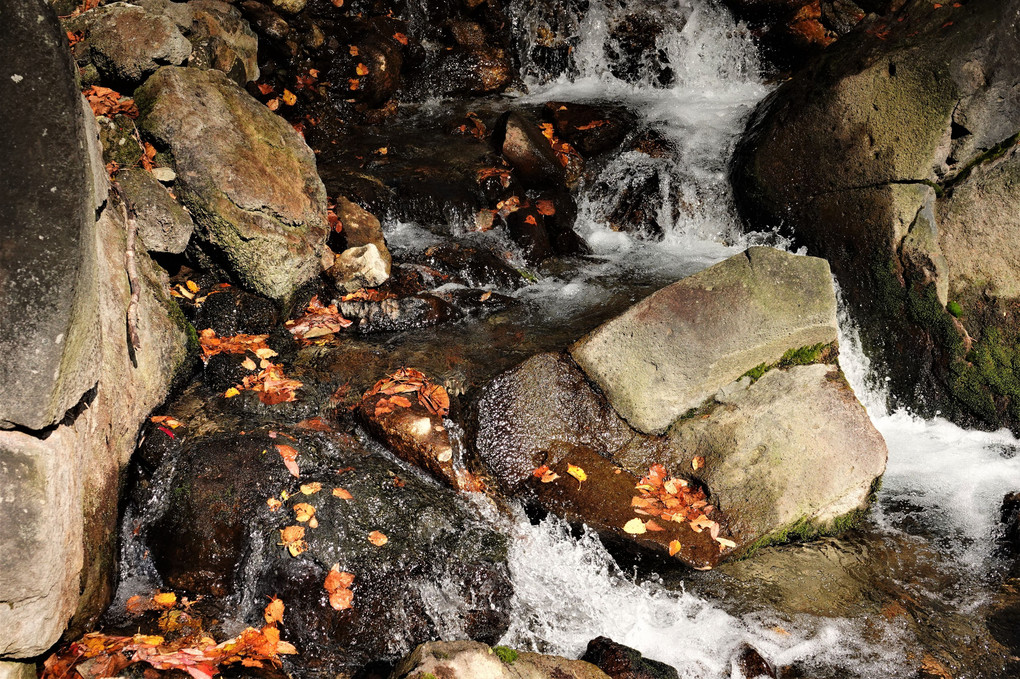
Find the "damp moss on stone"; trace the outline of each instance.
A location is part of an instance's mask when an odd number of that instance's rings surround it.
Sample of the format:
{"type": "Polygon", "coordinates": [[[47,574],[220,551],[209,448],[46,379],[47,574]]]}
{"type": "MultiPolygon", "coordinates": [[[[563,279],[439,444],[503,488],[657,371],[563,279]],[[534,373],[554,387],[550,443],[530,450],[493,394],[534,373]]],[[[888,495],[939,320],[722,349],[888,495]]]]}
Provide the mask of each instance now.
{"type": "Polygon", "coordinates": [[[518,652],[515,650],[505,646],[495,646],[492,650],[503,663],[511,665],[518,659],[518,652]]]}
{"type": "Polygon", "coordinates": [[[830,520],[821,522],[803,517],[794,522],[769,533],[751,544],[741,555],[741,559],[753,557],[759,550],[767,547],[795,542],[802,542],[824,537],[840,535],[858,526],[873,503],[882,485],[883,476],[879,476],[873,480],[864,503],[858,508],[830,520]]]}
{"type": "Polygon", "coordinates": [[[747,377],[751,379],[752,383],[756,382],[769,371],[776,368],[784,369],[790,367],[820,363],[834,363],[838,354],[837,343],[821,343],[787,350],[777,362],[770,364],[762,363],[744,373],[741,378],[747,377]]]}
{"type": "Polygon", "coordinates": [[[963,310],[960,304],[956,301],[950,301],[947,305],[946,310],[952,315],[957,318],[961,317],[963,313],[963,310]]]}

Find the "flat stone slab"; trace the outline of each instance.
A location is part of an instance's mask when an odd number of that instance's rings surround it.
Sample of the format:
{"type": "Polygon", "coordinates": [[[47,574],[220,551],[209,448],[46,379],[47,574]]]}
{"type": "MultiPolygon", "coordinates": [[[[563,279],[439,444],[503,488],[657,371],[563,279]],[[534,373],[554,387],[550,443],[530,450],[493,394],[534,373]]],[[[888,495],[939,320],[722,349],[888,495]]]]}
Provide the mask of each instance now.
{"type": "Polygon", "coordinates": [[[569,350],[575,361],[599,387],[619,414],[634,428],[645,433],[659,433],[684,414],[757,365],[776,363],[787,350],[837,341],[836,298],[827,261],[818,258],[799,256],[771,248],[755,247],[656,292],[576,342],[569,350]]]}

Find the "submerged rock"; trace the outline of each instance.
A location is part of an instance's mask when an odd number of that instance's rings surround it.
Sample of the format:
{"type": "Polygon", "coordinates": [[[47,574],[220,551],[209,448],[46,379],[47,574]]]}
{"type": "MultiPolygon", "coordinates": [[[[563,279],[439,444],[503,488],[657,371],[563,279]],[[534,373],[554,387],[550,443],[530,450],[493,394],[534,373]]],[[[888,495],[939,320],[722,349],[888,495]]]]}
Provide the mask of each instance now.
{"type": "Polygon", "coordinates": [[[476,510],[453,491],[443,488],[392,457],[347,435],[281,428],[272,439],[265,431],[191,438],[162,456],[161,468],[172,472],[164,477],[157,471],[135,492],[136,507],[161,497],[163,503],[139,529],[162,578],[177,590],[237,601],[230,616],[240,623],[257,623],[267,596],[277,596],[287,602],[282,634],[299,648],[302,665],[339,670],[398,656],[445,630],[493,642],[506,631],[512,590],[505,562],[506,540],[484,523],[476,510]],[[352,607],[335,610],[322,583],[335,563],[339,570],[354,574],[352,607]],[[286,468],[283,454],[290,454],[301,477],[297,478],[286,468]],[[432,591],[441,591],[452,607],[439,609],[432,591]],[[280,532],[289,526],[302,528],[300,538],[280,532]],[[381,634],[380,622],[389,621],[381,634]]]}
{"type": "Polygon", "coordinates": [[[582,660],[570,660],[561,657],[518,651],[501,646],[493,647],[474,641],[440,641],[422,644],[400,662],[391,675],[390,679],[409,679],[432,676],[452,679],[608,679],[607,675],[593,665],[582,660]]]}
{"type": "Polygon", "coordinates": [[[314,155],[294,129],[217,71],[163,67],[136,92],[141,128],[172,155],[177,175],[176,190],[199,226],[198,239],[231,274],[257,293],[286,303],[299,287],[321,271],[320,256],[328,232],[325,190],[316,172],[314,155]]]}

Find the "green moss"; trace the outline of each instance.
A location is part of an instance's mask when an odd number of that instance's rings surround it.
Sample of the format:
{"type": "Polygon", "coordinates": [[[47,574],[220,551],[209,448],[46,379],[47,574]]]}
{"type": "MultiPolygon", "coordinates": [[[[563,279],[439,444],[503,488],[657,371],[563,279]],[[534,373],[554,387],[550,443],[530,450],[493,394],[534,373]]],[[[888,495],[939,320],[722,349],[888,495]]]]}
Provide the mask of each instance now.
{"type": "Polygon", "coordinates": [[[1000,142],[982,154],[973,159],[954,176],[944,184],[944,189],[948,190],[949,188],[966,180],[977,167],[983,164],[988,163],[1003,157],[1006,153],[1020,142],[1020,132],[1000,142]]]}
{"type": "Polygon", "coordinates": [[[947,311],[955,317],[959,318],[963,313],[962,307],[958,302],[954,301],[950,301],[947,306],[947,311]]]}
{"type": "Polygon", "coordinates": [[[433,650],[432,653],[433,657],[440,660],[447,660],[451,657],[448,653],[441,651],[433,650]]]}
{"type": "Polygon", "coordinates": [[[422,675],[422,679],[436,679],[435,675],[431,673],[424,673],[426,674],[422,675]]]}
{"type": "Polygon", "coordinates": [[[518,652],[515,650],[505,646],[494,646],[493,651],[500,659],[504,664],[513,664],[518,658],[518,652]]]}
{"type": "Polygon", "coordinates": [[[769,365],[762,363],[744,373],[741,377],[747,377],[751,378],[752,382],[756,382],[759,379],[769,370],[769,365]]]}
{"type": "Polygon", "coordinates": [[[787,350],[777,363],[769,364],[762,363],[744,373],[741,377],[749,377],[754,383],[767,372],[775,368],[787,368],[802,365],[808,365],[821,362],[830,363],[834,362],[837,352],[835,343],[819,343],[819,344],[787,350]]]}
{"type": "Polygon", "coordinates": [[[864,504],[859,508],[826,522],[818,522],[806,518],[802,518],[793,523],[778,529],[764,536],[751,545],[740,557],[748,558],[753,556],[760,550],[766,547],[793,542],[801,542],[827,536],[836,536],[842,534],[858,525],[866,514],[882,485],[882,477],[880,476],[873,481],[864,504]]]}

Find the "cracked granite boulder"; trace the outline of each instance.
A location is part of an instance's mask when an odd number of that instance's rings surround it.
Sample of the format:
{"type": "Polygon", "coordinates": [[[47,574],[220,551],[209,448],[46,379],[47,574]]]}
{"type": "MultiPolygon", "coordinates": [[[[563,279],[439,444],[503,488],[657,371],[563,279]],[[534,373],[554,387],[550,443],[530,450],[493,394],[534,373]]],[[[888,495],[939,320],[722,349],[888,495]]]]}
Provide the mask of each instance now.
{"type": "Polygon", "coordinates": [[[316,170],[315,156],[295,130],[219,71],[163,66],[134,93],[140,111],[139,126],[160,151],[171,157],[177,174],[175,193],[190,210],[197,227],[196,237],[200,245],[225,272],[250,290],[286,304],[297,289],[321,271],[320,256],[328,234],[326,192],[316,170]]]}
{"type": "Polygon", "coordinates": [[[925,0],[909,0],[892,17],[870,17],[766,98],[756,109],[739,144],[731,170],[738,206],[749,229],[783,226],[812,254],[827,258],[861,332],[865,353],[887,372],[892,400],[927,415],[939,412],[965,425],[1020,427],[1020,243],[1015,236],[1020,225],[1020,160],[1016,147],[1020,130],[1020,60],[1017,33],[1018,0],[933,4],[925,0]]]}

